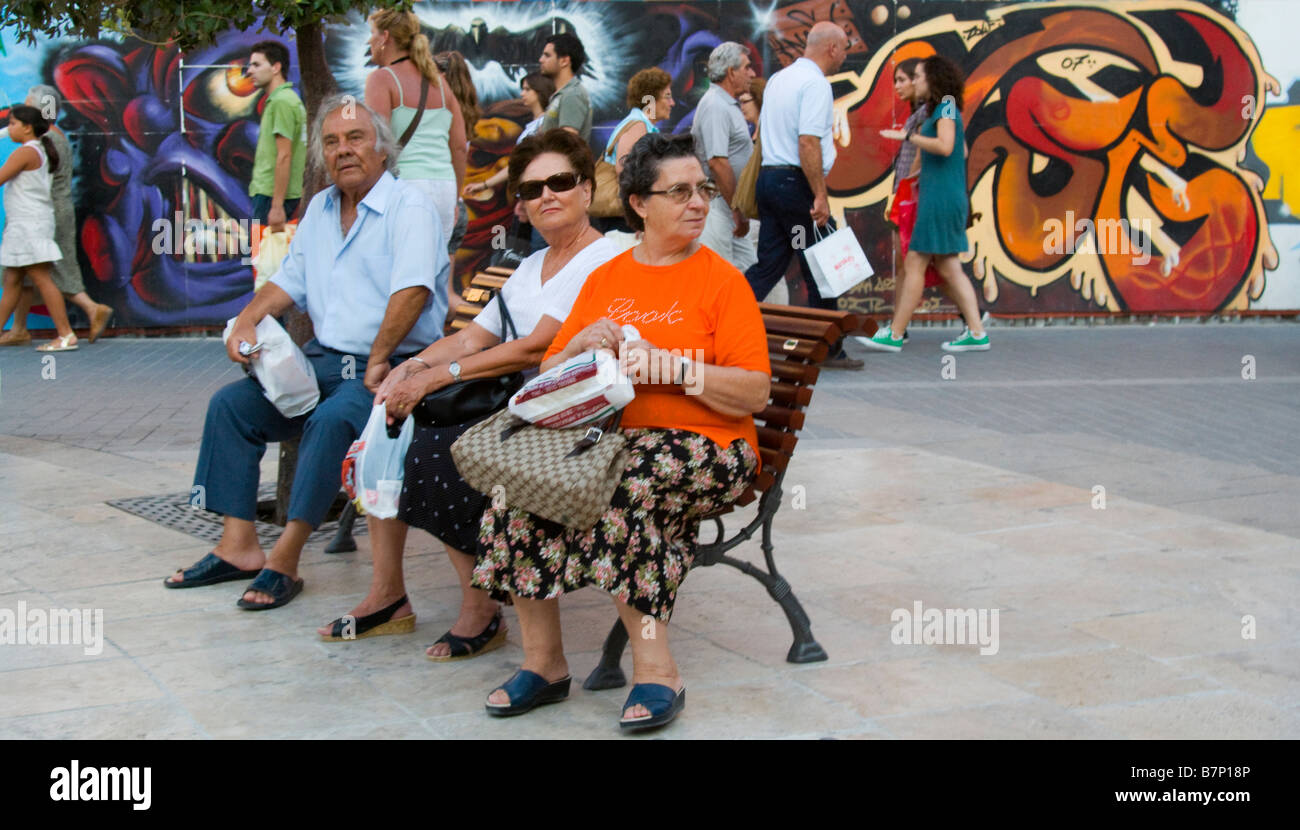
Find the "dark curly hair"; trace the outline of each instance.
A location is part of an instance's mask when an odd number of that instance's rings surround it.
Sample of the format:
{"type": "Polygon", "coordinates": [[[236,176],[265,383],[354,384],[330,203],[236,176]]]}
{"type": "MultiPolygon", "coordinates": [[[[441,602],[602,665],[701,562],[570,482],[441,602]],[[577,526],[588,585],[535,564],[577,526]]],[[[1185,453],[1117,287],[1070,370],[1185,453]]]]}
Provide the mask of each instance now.
{"type": "MultiPolygon", "coordinates": [[[[627,104],[630,110],[642,108],[646,95],[657,101],[659,96],[672,82],[671,76],[665,71],[656,67],[652,67],[638,72],[632,76],[627,85],[627,104]]],[[[668,115],[656,113],[656,115],[668,115]]]]}
{"type": "Polygon", "coordinates": [[[964,79],[961,69],[952,61],[942,56],[935,55],[927,58],[921,63],[929,89],[928,101],[931,113],[936,112],[945,97],[952,96],[959,111],[964,107],[964,79]]]}
{"type": "Polygon", "coordinates": [[[661,133],[648,133],[636,142],[626,157],[623,170],[619,178],[620,195],[627,222],[636,231],[644,231],[644,220],[632,207],[630,199],[632,195],[646,196],[652,190],[659,175],[661,162],[669,159],[686,157],[697,158],[692,134],[668,135],[661,133]]]}
{"type": "Polygon", "coordinates": [[[508,193],[516,194],[527,167],[539,156],[546,153],[555,153],[565,157],[573,171],[581,176],[582,180],[591,182],[594,196],[595,181],[594,162],[589,146],[578,136],[564,129],[553,129],[544,133],[532,135],[517,144],[509,157],[508,168],[508,193]]]}

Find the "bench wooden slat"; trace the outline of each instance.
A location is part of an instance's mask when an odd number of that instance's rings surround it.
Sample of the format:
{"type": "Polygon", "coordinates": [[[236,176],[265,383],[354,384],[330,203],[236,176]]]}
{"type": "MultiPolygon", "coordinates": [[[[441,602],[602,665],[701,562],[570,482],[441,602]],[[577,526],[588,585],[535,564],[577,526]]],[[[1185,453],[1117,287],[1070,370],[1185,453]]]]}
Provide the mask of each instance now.
{"type": "Polygon", "coordinates": [[[841,334],[837,326],[829,322],[810,320],[805,320],[793,317],[774,315],[763,315],[765,328],[769,334],[781,334],[805,339],[826,341],[832,343],[837,342],[841,334]]]}
{"type": "Polygon", "coordinates": [[[762,426],[757,426],[758,437],[760,448],[766,448],[787,455],[792,453],[797,442],[797,437],[794,433],[778,429],[762,426]]]}
{"type": "Polygon", "coordinates": [[[771,387],[771,400],[773,406],[788,408],[802,407],[807,406],[811,399],[813,391],[811,387],[799,386],[782,382],[772,382],[771,387]]]}
{"type": "Polygon", "coordinates": [[[820,369],[815,365],[792,360],[775,360],[771,362],[773,379],[810,386],[815,383],[819,376],[820,369]]]}
{"type": "Polygon", "coordinates": [[[769,406],[755,416],[756,421],[762,421],[770,428],[783,428],[796,432],[803,428],[805,416],[803,412],[785,407],[775,406],[769,406]]]}
{"type": "Polygon", "coordinates": [[[471,287],[483,289],[499,290],[507,281],[507,277],[492,275],[479,272],[471,280],[469,284],[471,287]]]}
{"type": "Polygon", "coordinates": [[[846,333],[863,330],[864,325],[867,321],[860,315],[834,310],[764,303],[759,303],[760,311],[765,315],[788,316],[824,320],[837,326],[842,333],[846,333]]]}
{"type": "Polygon", "coordinates": [[[808,360],[819,363],[825,359],[829,351],[829,347],[825,342],[789,337],[777,334],[767,334],[770,354],[785,358],[793,356],[803,360],[808,360]]]}
{"type": "Polygon", "coordinates": [[[762,469],[764,474],[770,472],[774,473],[784,471],[789,463],[790,456],[786,454],[766,448],[760,447],[760,456],[762,459],[762,469]]]}

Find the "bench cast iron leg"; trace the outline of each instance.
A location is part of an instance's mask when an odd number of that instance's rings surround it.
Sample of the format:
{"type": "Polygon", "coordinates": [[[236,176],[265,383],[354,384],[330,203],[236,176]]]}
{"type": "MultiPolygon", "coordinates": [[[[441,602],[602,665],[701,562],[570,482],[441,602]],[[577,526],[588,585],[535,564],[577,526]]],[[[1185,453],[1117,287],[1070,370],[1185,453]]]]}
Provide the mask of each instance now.
{"type": "Polygon", "coordinates": [[[329,553],[343,553],[356,551],[357,547],[352,535],[356,514],[355,506],[350,500],[346,505],[339,519],[339,526],[335,536],[323,551],[329,553]]]}
{"type": "Polygon", "coordinates": [[[620,666],[621,657],[628,640],[628,634],[621,621],[617,618],[605,641],[600,662],[592,671],[584,682],[583,688],[590,691],[617,688],[626,686],[626,677],[620,666]]]}

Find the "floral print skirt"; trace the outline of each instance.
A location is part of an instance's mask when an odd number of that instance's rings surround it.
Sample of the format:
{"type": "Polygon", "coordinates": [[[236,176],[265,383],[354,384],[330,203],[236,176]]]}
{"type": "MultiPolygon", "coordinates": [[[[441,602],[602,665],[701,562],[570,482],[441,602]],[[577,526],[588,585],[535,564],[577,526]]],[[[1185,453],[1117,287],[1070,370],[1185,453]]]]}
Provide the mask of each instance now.
{"type": "Polygon", "coordinates": [[[744,491],[757,469],[757,456],[749,444],[739,438],[725,449],[703,435],[683,430],[628,429],[629,458],[609,508],[591,530],[577,531],[515,508],[488,506],[481,519],[478,554],[471,584],[506,602],[512,594],[532,599],[550,599],[589,585],[666,624],[670,619],[677,591],[693,561],[700,518],[735,501],[744,491]]]}

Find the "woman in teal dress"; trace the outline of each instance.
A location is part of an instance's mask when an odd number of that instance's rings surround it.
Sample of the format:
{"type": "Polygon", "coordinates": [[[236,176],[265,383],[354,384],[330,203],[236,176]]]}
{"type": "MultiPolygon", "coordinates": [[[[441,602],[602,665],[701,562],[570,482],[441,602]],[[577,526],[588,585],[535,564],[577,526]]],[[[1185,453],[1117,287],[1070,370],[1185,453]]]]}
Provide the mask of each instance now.
{"type": "Polygon", "coordinates": [[[964,87],[961,71],[953,62],[940,56],[931,56],[916,67],[914,79],[915,97],[928,103],[931,114],[918,130],[908,133],[898,130],[880,131],[885,137],[910,142],[919,149],[920,161],[916,222],[908,254],[904,260],[893,319],[871,338],[860,342],[876,350],[896,352],[902,348],[902,337],[924,290],[924,271],[931,260],[962,315],[967,327],[960,337],[942,344],[943,350],[960,352],[989,350],[989,338],[983,327],[974,288],[962,267],[959,256],[968,249],[966,233],[969,206],[966,184],[966,151],[961,113],[964,87]]]}

